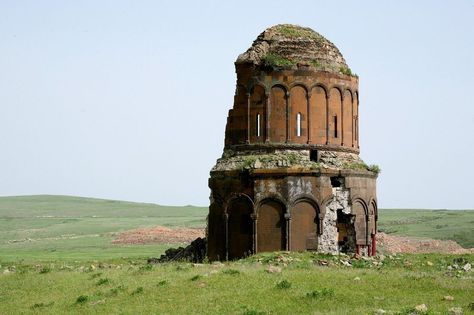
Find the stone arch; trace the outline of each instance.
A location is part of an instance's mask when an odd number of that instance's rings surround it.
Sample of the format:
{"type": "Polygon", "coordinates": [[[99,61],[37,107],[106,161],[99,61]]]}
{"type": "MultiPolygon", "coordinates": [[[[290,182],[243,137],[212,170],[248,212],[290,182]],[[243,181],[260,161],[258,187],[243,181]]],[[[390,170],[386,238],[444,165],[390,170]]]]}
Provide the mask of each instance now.
{"type": "Polygon", "coordinates": [[[207,248],[207,252],[209,260],[213,261],[226,259],[226,229],[224,215],[224,207],[222,203],[218,202],[213,202],[209,208],[207,238],[208,243],[207,248]]]}
{"type": "Polygon", "coordinates": [[[260,88],[263,89],[265,95],[268,91],[267,92],[267,88],[263,83],[259,82],[256,82],[250,86],[249,91],[251,93],[253,93],[256,88],[260,88]]]}
{"type": "Polygon", "coordinates": [[[257,211],[258,215],[257,228],[257,252],[263,252],[285,250],[286,248],[286,232],[285,205],[279,200],[272,198],[268,198],[261,201],[257,211]]]}
{"type": "Polygon", "coordinates": [[[310,113],[311,127],[311,138],[313,143],[322,145],[326,144],[327,140],[327,103],[327,90],[325,86],[319,85],[314,85],[311,89],[310,107],[311,107],[310,113]]]}
{"type": "Polygon", "coordinates": [[[232,110],[232,114],[228,116],[231,120],[231,125],[230,130],[232,137],[232,143],[235,144],[241,143],[245,143],[247,136],[247,112],[248,108],[247,101],[248,97],[247,93],[247,88],[241,84],[238,84],[234,98],[234,106],[232,110]]]}
{"type": "Polygon", "coordinates": [[[363,199],[355,197],[352,201],[352,212],[355,216],[355,221],[356,241],[356,245],[360,245],[365,246],[368,242],[368,209],[367,205],[363,199]]]}
{"type": "Polygon", "coordinates": [[[352,134],[353,126],[352,109],[353,98],[351,90],[345,88],[344,94],[342,112],[342,140],[345,146],[351,146],[352,148],[353,142],[353,138],[352,134]]]}
{"type": "Polygon", "coordinates": [[[314,88],[318,87],[324,90],[325,94],[327,95],[329,93],[329,89],[328,86],[323,83],[319,82],[317,83],[316,83],[310,86],[309,91],[313,90],[314,88]]]}
{"type": "Polygon", "coordinates": [[[240,195],[238,197],[232,198],[229,202],[227,207],[228,221],[227,237],[228,259],[238,259],[247,256],[252,253],[253,237],[253,223],[251,217],[251,215],[254,211],[252,202],[246,196],[240,195]]]}
{"type": "Polygon", "coordinates": [[[308,135],[308,119],[307,110],[308,106],[307,101],[307,91],[305,86],[297,84],[291,88],[290,93],[290,102],[291,114],[289,115],[290,123],[290,136],[293,142],[302,144],[307,143],[308,135]]]}
{"type": "Polygon", "coordinates": [[[309,91],[308,87],[302,82],[294,82],[289,85],[289,90],[293,89],[293,88],[298,86],[304,89],[307,94],[309,91]]]}
{"type": "Polygon", "coordinates": [[[249,125],[250,131],[250,143],[257,143],[264,142],[265,138],[266,124],[266,94],[265,87],[261,85],[257,84],[253,86],[250,95],[250,121],[249,125]]]}
{"type": "Polygon", "coordinates": [[[270,113],[268,119],[269,119],[270,131],[269,137],[267,137],[271,142],[282,143],[286,142],[287,138],[287,88],[280,84],[272,86],[270,93],[270,113]]]}
{"type": "Polygon", "coordinates": [[[290,250],[294,251],[317,250],[319,219],[319,207],[315,201],[307,197],[303,197],[296,200],[291,207],[290,212],[291,217],[290,224],[290,250]]]}
{"type": "Polygon", "coordinates": [[[329,100],[328,130],[329,138],[329,144],[341,145],[342,136],[341,132],[342,130],[341,126],[342,116],[342,96],[341,91],[339,87],[334,87],[330,89],[329,100]]]}
{"type": "Polygon", "coordinates": [[[377,226],[378,212],[376,201],[373,199],[371,199],[371,200],[369,203],[368,213],[369,217],[369,225],[368,229],[369,229],[368,233],[372,234],[376,234],[377,230],[377,226]]]}
{"type": "Polygon", "coordinates": [[[353,99],[352,106],[353,127],[353,147],[358,148],[359,146],[359,95],[358,91],[356,91],[353,99]]]}

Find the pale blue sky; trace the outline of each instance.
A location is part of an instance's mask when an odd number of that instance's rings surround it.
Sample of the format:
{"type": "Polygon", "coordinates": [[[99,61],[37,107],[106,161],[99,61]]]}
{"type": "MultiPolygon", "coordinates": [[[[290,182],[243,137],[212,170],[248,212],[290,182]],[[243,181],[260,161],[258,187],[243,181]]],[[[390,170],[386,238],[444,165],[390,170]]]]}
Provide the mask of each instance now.
{"type": "Polygon", "coordinates": [[[63,194],[180,205],[187,204],[208,205],[209,190],[207,184],[210,169],[222,152],[227,111],[232,106],[235,83],[234,60],[246,50],[261,31],[274,24],[291,23],[313,28],[337,45],[351,68],[360,78],[360,123],[361,155],[366,162],[378,164],[383,169],[378,181],[379,207],[474,208],[474,1],[284,1],[16,1],[0,0],[0,195],[43,194],[63,194]]]}

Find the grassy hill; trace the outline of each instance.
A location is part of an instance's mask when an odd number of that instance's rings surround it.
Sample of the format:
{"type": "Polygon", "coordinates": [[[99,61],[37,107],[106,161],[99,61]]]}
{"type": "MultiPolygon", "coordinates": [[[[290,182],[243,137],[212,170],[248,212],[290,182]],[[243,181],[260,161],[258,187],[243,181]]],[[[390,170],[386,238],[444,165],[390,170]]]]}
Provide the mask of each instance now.
{"type": "MultiPolygon", "coordinates": [[[[159,255],[172,244],[154,245],[111,245],[114,233],[136,228],[160,225],[167,226],[203,227],[208,209],[204,207],[179,207],[65,196],[23,196],[19,197],[0,197],[0,314],[146,314],[237,314],[244,315],[287,314],[380,314],[382,309],[388,314],[449,314],[452,307],[462,307],[464,314],[474,314],[474,284],[471,271],[462,269],[468,262],[474,264],[474,255],[406,254],[358,260],[347,257],[308,253],[263,253],[240,261],[215,264],[170,263],[154,266],[146,264],[146,257],[159,255]],[[429,310],[425,313],[415,312],[414,307],[425,303],[429,310]],[[444,299],[448,294],[454,301],[444,299]]],[[[455,240],[472,247],[474,211],[416,210],[380,210],[379,227],[384,232],[455,240]]]]}
{"type": "MultiPolygon", "coordinates": [[[[126,230],[159,225],[171,227],[204,227],[208,208],[188,206],[164,206],[150,204],[66,196],[55,196],[42,195],[34,196],[0,197],[0,260],[16,261],[22,259],[29,261],[48,260],[88,260],[127,257],[139,257],[158,256],[167,248],[174,244],[148,245],[111,245],[114,234],[126,230]]],[[[457,240],[463,247],[474,247],[474,211],[389,209],[379,212],[379,229],[386,232],[404,235],[457,240]]]]}
{"type": "Polygon", "coordinates": [[[444,240],[453,240],[457,242],[462,246],[466,248],[474,248],[474,210],[435,210],[413,209],[381,209],[379,212],[379,220],[378,229],[383,232],[416,237],[423,237],[444,240]]]}
{"type": "Polygon", "coordinates": [[[63,196],[41,196],[0,197],[0,258],[4,260],[52,260],[56,259],[83,260],[123,257],[152,256],[160,255],[169,245],[112,245],[111,241],[114,233],[141,227],[149,227],[159,225],[171,227],[175,226],[196,227],[204,227],[207,208],[188,206],[181,207],[88,198],[63,196]]]}

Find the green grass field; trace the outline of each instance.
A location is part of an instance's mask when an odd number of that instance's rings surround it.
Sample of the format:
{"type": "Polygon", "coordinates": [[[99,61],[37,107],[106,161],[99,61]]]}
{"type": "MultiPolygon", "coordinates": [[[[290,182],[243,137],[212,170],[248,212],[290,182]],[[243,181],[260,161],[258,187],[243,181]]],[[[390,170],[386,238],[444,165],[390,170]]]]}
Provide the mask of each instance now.
{"type": "MultiPolygon", "coordinates": [[[[474,264],[474,255],[406,254],[368,260],[351,260],[351,266],[342,265],[341,260],[347,261],[349,257],[321,255],[310,253],[268,253],[225,264],[208,264],[170,263],[154,266],[145,264],[147,257],[160,255],[167,247],[178,244],[146,245],[112,245],[111,241],[115,233],[136,228],[160,225],[171,227],[204,227],[207,208],[190,206],[178,207],[63,196],[0,197],[0,314],[239,314],[243,315],[284,314],[374,314],[382,309],[388,314],[423,314],[414,312],[415,305],[427,304],[429,314],[449,314],[452,307],[461,307],[464,314],[474,314],[474,272],[461,269],[467,262],[474,264]],[[279,266],[282,272],[266,272],[270,266],[279,266]],[[443,299],[448,295],[455,299],[451,301],[443,299]]],[[[413,236],[455,240],[465,247],[474,247],[473,223],[474,211],[420,210],[379,210],[379,229],[388,233],[413,236]]]]}
{"type": "MultiPolygon", "coordinates": [[[[159,256],[167,248],[178,244],[149,245],[111,245],[114,233],[132,229],[160,225],[170,227],[204,227],[208,209],[204,207],[185,206],[181,207],[77,197],[41,195],[43,196],[0,197],[0,260],[11,261],[85,260],[111,259],[125,257],[140,257],[159,256]]],[[[474,211],[435,210],[381,209],[379,215],[379,229],[385,232],[418,237],[425,237],[457,240],[463,247],[474,247],[474,211]]]]}
{"type": "MultiPolygon", "coordinates": [[[[85,264],[57,262],[53,264],[16,264],[12,273],[0,275],[0,314],[215,314],[239,314],[243,315],[268,314],[374,314],[381,309],[390,314],[423,314],[412,312],[415,306],[424,304],[429,308],[427,314],[447,314],[452,307],[461,307],[465,314],[474,314],[474,283],[472,273],[459,269],[448,271],[448,267],[455,264],[462,265],[468,261],[473,262],[473,255],[452,256],[448,255],[398,255],[380,260],[351,260],[352,266],[344,266],[340,261],[349,257],[328,256],[309,253],[271,253],[257,255],[244,260],[222,264],[209,264],[169,263],[156,266],[146,265],[143,260],[114,260],[91,265],[85,264]],[[453,297],[453,301],[444,300],[445,295],[453,297]],[[272,266],[276,272],[268,272],[272,266]]],[[[2,267],[14,268],[9,263],[2,267]]]]}
{"type": "Polygon", "coordinates": [[[111,241],[114,233],[141,227],[149,227],[159,225],[170,227],[182,226],[187,227],[205,227],[205,219],[207,212],[207,208],[190,206],[180,207],[86,198],[62,196],[22,196],[20,197],[0,197],[0,259],[14,261],[22,259],[28,261],[61,260],[84,260],[105,259],[125,257],[142,257],[159,255],[167,248],[174,244],[152,245],[112,245],[111,241]]]}

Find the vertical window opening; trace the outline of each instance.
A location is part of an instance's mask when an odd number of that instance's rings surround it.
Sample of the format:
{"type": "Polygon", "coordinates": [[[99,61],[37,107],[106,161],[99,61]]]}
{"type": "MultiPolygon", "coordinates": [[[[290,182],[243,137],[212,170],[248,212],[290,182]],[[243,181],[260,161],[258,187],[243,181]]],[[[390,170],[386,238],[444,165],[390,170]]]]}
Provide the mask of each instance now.
{"type": "Polygon", "coordinates": [[[302,136],[301,135],[301,113],[298,113],[296,119],[297,132],[296,132],[298,137],[302,136]]]}
{"type": "Polygon", "coordinates": [[[337,116],[335,116],[333,117],[334,121],[334,137],[337,138],[338,136],[338,123],[337,116]]]}
{"type": "Polygon", "coordinates": [[[257,137],[260,137],[261,135],[260,120],[260,114],[257,114],[256,121],[256,133],[257,137]]]}
{"type": "Polygon", "coordinates": [[[310,160],[316,162],[320,161],[319,160],[319,155],[317,150],[313,149],[311,150],[310,151],[310,160]]]}

